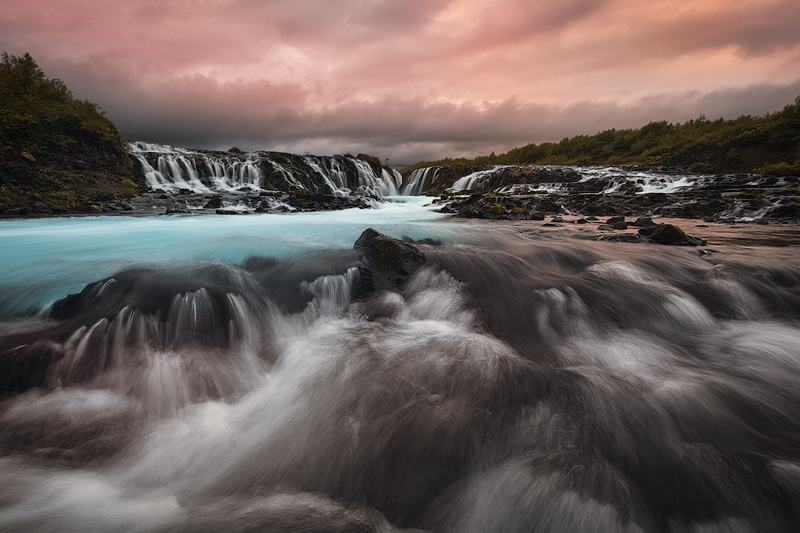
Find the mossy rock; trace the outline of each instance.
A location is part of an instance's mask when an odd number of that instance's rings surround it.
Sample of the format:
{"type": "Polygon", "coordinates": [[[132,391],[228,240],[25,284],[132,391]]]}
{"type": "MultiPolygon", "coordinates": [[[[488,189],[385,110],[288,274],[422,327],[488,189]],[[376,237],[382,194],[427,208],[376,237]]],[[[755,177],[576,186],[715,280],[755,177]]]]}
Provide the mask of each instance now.
{"type": "Polygon", "coordinates": [[[424,263],[425,257],[417,247],[409,243],[382,234],[370,228],[364,231],[354,245],[354,250],[362,253],[359,270],[359,278],[354,290],[356,298],[365,297],[377,291],[386,290],[396,290],[401,288],[412,274],[424,263]]]}
{"type": "Polygon", "coordinates": [[[707,241],[694,237],[690,236],[683,231],[680,227],[669,224],[660,224],[656,226],[640,229],[638,233],[644,236],[647,236],[654,242],[665,245],[693,246],[704,246],[707,241]]]}
{"type": "Polygon", "coordinates": [[[398,270],[402,268],[402,253],[400,246],[396,240],[389,238],[373,238],[368,247],[376,261],[377,265],[384,270],[398,270]]]}
{"type": "Polygon", "coordinates": [[[481,207],[484,213],[489,213],[500,216],[501,215],[507,215],[508,211],[501,205],[483,205],[481,207]]]}

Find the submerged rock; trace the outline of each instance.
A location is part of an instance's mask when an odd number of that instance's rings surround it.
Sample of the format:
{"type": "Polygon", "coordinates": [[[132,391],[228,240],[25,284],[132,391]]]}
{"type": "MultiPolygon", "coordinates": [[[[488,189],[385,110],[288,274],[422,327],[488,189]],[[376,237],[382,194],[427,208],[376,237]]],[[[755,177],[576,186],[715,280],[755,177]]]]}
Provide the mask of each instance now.
{"type": "Polygon", "coordinates": [[[359,279],[355,287],[355,298],[364,298],[378,291],[400,289],[410,277],[425,261],[425,255],[415,246],[402,240],[395,239],[370,228],[363,232],[354,245],[354,250],[361,253],[361,263],[359,267],[359,279]]]}
{"type": "Polygon", "coordinates": [[[601,235],[595,240],[599,241],[620,242],[633,243],[637,243],[641,242],[641,236],[635,233],[621,233],[619,234],[607,234],[601,235]]]}

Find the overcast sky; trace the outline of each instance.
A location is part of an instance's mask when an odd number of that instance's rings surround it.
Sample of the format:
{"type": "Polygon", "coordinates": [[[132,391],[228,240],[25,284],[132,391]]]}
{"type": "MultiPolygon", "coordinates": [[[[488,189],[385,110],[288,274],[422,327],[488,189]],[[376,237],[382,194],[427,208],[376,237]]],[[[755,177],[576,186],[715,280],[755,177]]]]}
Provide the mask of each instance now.
{"type": "Polygon", "coordinates": [[[139,140],[199,148],[279,150],[322,155],[345,152],[367,152],[399,165],[449,156],[475,155],[612,128],[637,128],[652,120],[684,121],[700,116],[729,118],[777,111],[800,95],[800,0],[120,0],[3,0],[0,9],[0,50],[15,54],[31,53],[48,76],[63,79],[77,97],[100,104],[122,133],[135,134],[139,140]]]}

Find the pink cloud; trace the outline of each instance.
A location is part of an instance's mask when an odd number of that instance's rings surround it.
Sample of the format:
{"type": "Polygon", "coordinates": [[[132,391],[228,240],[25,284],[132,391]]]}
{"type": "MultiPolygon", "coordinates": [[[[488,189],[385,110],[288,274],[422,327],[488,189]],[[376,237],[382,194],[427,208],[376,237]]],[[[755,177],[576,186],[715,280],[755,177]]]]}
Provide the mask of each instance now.
{"type": "Polygon", "coordinates": [[[279,147],[305,151],[304,146],[338,151],[361,144],[412,158],[441,148],[461,153],[593,132],[598,128],[639,126],[649,120],[690,118],[701,113],[696,104],[713,105],[704,95],[723,95],[731,117],[746,112],[768,112],[793,99],[794,82],[800,75],[800,5],[795,0],[733,1],[655,0],[567,0],[555,3],[514,0],[388,0],[384,1],[210,0],[107,2],[103,0],[6,0],[0,20],[0,49],[17,54],[30,51],[49,75],[64,79],[77,95],[99,103],[124,131],[135,132],[143,139],[217,147],[238,143],[260,148],[279,147]],[[783,102],[763,95],[788,94],[783,102]],[[755,107],[747,98],[765,103],[755,107]],[[670,104],[646,106],[654,101],[670,104]]]}

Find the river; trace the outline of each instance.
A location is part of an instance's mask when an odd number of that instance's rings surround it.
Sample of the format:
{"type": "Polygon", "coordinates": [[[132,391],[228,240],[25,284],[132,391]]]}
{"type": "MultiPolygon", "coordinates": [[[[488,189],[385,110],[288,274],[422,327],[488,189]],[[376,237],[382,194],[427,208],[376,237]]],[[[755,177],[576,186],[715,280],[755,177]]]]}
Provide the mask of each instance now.
{"type": "Polygon", "coordinates": [[[680,221],[686,231],[710,241],[705,248],[595,242],[595,227],[561,224],[447,219],[422,197],[397,199],[376,209],[310,213],[230,216],[91,217],[1,221],[0,231],[0,367],[4,371],[0,421],[0,531],[375,531],[420,530],[436,532],[623,531],[723,532],[796,531],[800,528],[800,236],[795,226],[730,225],[680,221]],[[367,227],[415,241],[427,260],[400,292],[383,292],[355,302],[351,296],[359,259],[352,244],[367,227]]]}

